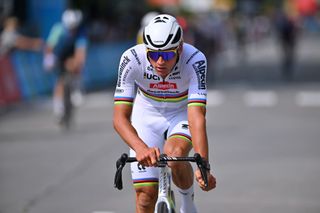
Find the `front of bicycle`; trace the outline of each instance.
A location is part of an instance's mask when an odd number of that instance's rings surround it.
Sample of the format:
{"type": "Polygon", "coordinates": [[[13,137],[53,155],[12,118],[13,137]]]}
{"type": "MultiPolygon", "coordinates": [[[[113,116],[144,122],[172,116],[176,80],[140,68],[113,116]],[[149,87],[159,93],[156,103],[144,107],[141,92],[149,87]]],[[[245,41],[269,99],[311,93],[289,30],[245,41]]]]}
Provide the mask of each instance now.
{"type": "MultiPolygon", "coordinates": [[[[208,186],[207,167],[208,167],[207,162],[204,158],[202,158],[199,153],[195,153],[193,157],[173,157],[167,156],[162,154],[158,162],[158,167],[160,168],[159,181],[158,193],[158,197],[155,208],[155,213],[174,213],[175,211],[174,194],[171,188],[171,176],[170,169],[167,165],[167,161],[184,161],[195,162],[200,170],[201,174],[206,186],[208,186]]],[[[136,162],[138,160],[134,157],[130,157],[125,153],[116,161],[116,168],[117,168],[114,181],[114,187],[120,190],[123,188],[122,175],[122,170],[127,163],[136,162]]]]}
{"type": "Polygon", "coordinates": [[[63,84],[64,90],[63,94],[64,94],[63,98],[64,110],[63,115],[60,122],[60,125],[66,129],[69,129],[71,125],[73,118],[74,110],[74,106],[71,97],[73,90],[73,77],[72,73],[66,72],[63,77],[63,84]]]}
{"type": "MultiPolygon", "coordinates": [[[[160,169],[159,175],[158,196],[157,201],[155,207],[155,213],[175,213],[175,202],[174,193],[171,187],[171,171],[169,167],[168,166],[167,161],[160,161],[158,162],[158,166],[160,169]]],[[[167,156],[163,154],[164,155],[161,155],[160,159],[162,159],[167,156]]]]}

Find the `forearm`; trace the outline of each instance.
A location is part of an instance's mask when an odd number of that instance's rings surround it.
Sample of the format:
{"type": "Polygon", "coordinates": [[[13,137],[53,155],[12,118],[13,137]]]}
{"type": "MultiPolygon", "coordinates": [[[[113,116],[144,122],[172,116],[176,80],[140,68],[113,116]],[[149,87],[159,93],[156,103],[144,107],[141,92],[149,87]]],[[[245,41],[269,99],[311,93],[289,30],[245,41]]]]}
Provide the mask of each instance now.
{"type": "Polygon", "coordinates": [[[195,113],[196,110],[192,109],[189,109],[188,112],[190,133],[191,133],[193,147],[195,152],[199,153],[200,155],[208,160],[209,160],[208,143],[206,128],[206,126],[205,109],[201,109],[201,112],[198,111],[195,113]]]}

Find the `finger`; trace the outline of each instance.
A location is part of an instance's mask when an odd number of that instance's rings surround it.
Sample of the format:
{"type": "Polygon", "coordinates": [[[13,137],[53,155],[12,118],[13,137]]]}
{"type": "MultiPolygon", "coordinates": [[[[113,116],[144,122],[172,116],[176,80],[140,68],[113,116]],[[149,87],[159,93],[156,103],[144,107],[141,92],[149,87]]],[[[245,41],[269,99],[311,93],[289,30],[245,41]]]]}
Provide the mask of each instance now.
{"type": "Polygon", "coordinates": [[[147,162],[149,167],[154,165],[152,158],[148,158],[147,162]]]}
{"type": "Polygon", "coordinates": [[[155,148],[155,150],[157,161],[159,160],[160,154],[160,149],[159,148],[155,148]]]}
{"type": "Polygon", "coordinates": [[[155,166],[157,163],[157,161],[155,157],[152,157],[150,161],[151,165],[151,166],[155,166]]]}
{"type": "Polygon", "coordinates": [[[150,154],[150,160],[153,166],[154,165],[157,163],[157,158],[156,149],[153,149],[151,153],[150,154]]]}

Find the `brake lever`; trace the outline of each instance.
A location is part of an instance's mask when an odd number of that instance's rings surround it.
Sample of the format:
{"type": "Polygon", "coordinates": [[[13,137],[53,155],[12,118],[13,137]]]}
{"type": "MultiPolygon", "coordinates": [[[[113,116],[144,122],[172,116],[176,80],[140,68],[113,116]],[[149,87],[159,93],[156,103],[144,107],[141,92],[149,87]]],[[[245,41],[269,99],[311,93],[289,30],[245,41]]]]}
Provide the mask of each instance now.
{"type": "Polygon", "coordinates": [[[122,174],[122,170],[124,167],[128,158],[128,155],[125,153],[117,160],[116,165],[117,170],[115,175],[114,182],[114,187],[118,189],[118,190],[122,190],[123,188],[122,174]]]}
{"type": "Polygon", "coordinates": [[[204,181],[205,185],[206,188],[208,185],[208,181],[207,172],[205,164],[205,162],[201,156],[199,155],[201,154],[195,153],[194,156],[196,162],[199,169],[201,173],[201,175],[204,181]]]}

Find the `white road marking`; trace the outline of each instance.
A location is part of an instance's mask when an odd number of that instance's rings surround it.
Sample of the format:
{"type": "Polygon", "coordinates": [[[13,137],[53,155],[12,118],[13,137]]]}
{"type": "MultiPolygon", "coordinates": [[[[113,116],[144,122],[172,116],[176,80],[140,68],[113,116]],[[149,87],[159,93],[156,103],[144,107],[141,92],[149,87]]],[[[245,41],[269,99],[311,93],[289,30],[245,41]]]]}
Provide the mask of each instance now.
{"type": "Polygon", "coordinates": [[[300,91],[302,92],[298,92],[296,96],[296,103],[298,106],[305,107],[320,107],[320,92],[318,91],[300,91]]]}
{"type": "Polygon", "coordinates": [[[207,96],[207,105],[210,106],[217,106],[222,105],[225,99],[224,94],[223,96],[222,92],[215,90],[209,90],[207,96]]]}
{"type": "Polygon", "coordinates": [[[95,211],[93,212],[91,213],[114,213],[116,212],[108,211],[95,211]]]}
{"type": "Polygon", "coordinates": [[[272,91],[249,91],[244,94],[244,101],[247,106],[252,107],[270,107],[275,106],[278,102],[278,98],[276,93],[272,91]]]}
{"type": "Polygon", "coordinates": [[[108,107],[112,106],[114,102],[113,101],[113,94],[109,93],[103,93],[91,94],[84,98],[84,105],[83,103],[84,108],[88,108],[90,109],[95,108],[95,109],[108,107]]]}
{"type": "MultiPolygon", "coordinates": [[[[278,96],[277,92],[271,90],[261,91],[255,90],[250,91],[245,91],[242,98],[246,106],[251,107],[271,107],[276,106],[279,102],[280,98],[278,96]]],[[[81,107],[92,109],[98,109],[112,107],[113,105],[113,93],[109,92],[104,93],[90,94],[87,96],[85,96],[84,103],[81,107]]],[[[295,95],[295,104],[300,107],[320,107],[320,91],[298,91],[294,93],[295,95]]],[[[208,90],[207,99],[207,106],[216,107],[220,106],[226,103],[227,99],[224,91],[216,90],[208,90]]]]}

